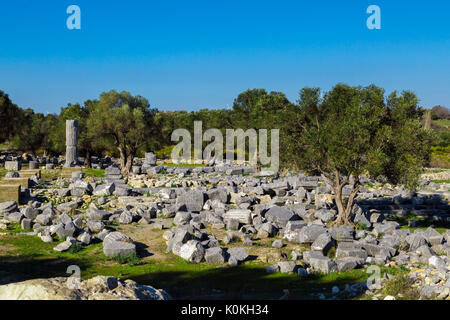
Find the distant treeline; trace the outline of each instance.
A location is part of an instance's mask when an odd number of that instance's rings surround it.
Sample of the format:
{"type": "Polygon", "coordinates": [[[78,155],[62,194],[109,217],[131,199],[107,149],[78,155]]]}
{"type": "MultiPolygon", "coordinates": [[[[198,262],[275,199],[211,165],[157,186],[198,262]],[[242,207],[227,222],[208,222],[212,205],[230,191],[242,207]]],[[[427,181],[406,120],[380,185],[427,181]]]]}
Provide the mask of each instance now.
{"type": "MultiPolygon", "coordinates": [[[[294,158],[299,156],[295,149],[296,136],[305,118],[303,113],[308,112],[308,92],[324,96],[319,89],[307,88],[301,90],[298,101],[294,102],[289,101],[283,92],[268,92],[264,89],[250,89],[240,94],[234,101],[232,109],[203,109],[195,112],[179,111],[162,111],[151,108],[148,100],[140,96],[133,96],[129,93],[112,91],[101,94],[98,99],[86,101],[82,104],[71,104],[62,108],[59,114],[47,114],[37,113],[30,109],[23,109],[12,102],[6,93],[0,90],[0,142],[4,149],[9,148],[35,155],[50,155],[57,156],[65,152],[65,120],[74,119],[79,120],[79,154],[85,156],[87,166],[92,155],[101,156],[107,155],[120,157],[123,165],[129,165],[135,156],[142,156],[144,151],[155,151],[159,157],[169,157],[172,148],[175,143],[171,141],[171,133],[178,128],[184,128],[193,133],[194,121],[202,121],[203,129],[216,128],[222,130],[224,135],[226,129],[239,128],[246,130],[250,128],[259,129],[280,129],[280,147],[281,163],[295,163],[294,158]]],[[[420,112],[419,116],[425,119],[426,109],[417,107],[418,98],[412,92],[406,91],[399,94],[395,92],[389,95],[384,102],[388,108],[399,101],[406,104],[410,104],[420,112]]],[[[450,119],[449,110],[441,106],[435,106],[429,114],[434,119],[450,119]]],[[[449,131],[436,138],[436,143],[444,147],[450,145],[449,131]]],[[[371,86],[365,88],[375,88],[384,92],[381,88],[371,86]]]]}

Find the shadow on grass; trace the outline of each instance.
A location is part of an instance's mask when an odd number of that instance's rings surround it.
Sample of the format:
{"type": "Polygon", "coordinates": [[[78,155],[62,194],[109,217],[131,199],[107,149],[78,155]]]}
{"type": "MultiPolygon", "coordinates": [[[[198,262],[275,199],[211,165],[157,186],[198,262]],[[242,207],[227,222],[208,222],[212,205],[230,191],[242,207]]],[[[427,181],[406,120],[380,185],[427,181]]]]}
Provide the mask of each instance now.
{"type": "Polygon", "coordinates": [[[213,300],[232,299],[243,300],[248,299],[277,300],[284,294],[283,289],[289,289],[291,299],[317,299],[317,294],[323,293],[328,297],[331,292],[331,288],[336,285],[342,289],[346,284],[352,284],[363,281],[367,278],[364,270],[354,270],[350,272],[325,275],[312,275],[302,278],[294,274],[268,274],[263,265],[246,264],[235,267],[223,266],[210,266],[188,264],[187,270],[180,270],[180,265],[173,268],[169,266],[161,266],[156,262],[152,262],[136,267],[116,264],[107,268],[98,268],[91,262],[86,262],[81,259],[53,258],[48,258],[37,255],[0,257],[0,284],[5,284],[39,278],[68,277],[67,268],[71,265],[79,266],[84,279],[100,275],[107,275],[119,277],[123,279],[132,279],[138,283],[164,289],[176,299],[185,300],[213,300]],[[128,272],[133,269],[137,272],[128,272]]]}
{"type": "Polygon", "coordinates": [[[442,195],[438,190],[436,193],[431,193],[427,195],[420,195],[418,199],[422,198],[422,202],[419,201],[413,202],[413,198],[402,198],[393,202],[391,197],[384,197],[376,199],[364,200],[358,200],[357,203],[364,207],[367,210],[375,210],[384,214],[387,220],[398,222],[402,228],[408,227],[410,221],[415,219],[414,226],[410,228],[413,231],[418,228],[424,229],[430,227],[434,228],[449,229],[450,227],[450,204],[442,195]]]}
{"type": "Polygon", "coordinates": [[[134,242],[136,246],[136,250],[137,254],[140,258],[144,258],[153,256],[154,254],[150,252],[148,250],[147,251],[148,245],[145,244],[140,242],[134,242]]]}
{"type": "MultiPolygon", "coordinates": [[[[296,274],[286,274],[280,273],[270,274],[266,272],[264,264],[247,262],[236,267],[225,265],[214,266],[208,269],[190,270],[176,270],[170,271],[160,270],[145,274],[129,277],[140,284],[146,284],[165,289],[176,299],[189,300],[200,299],[204,300],[217,299],[245,300],[250,299],[262,299],[277,300],[284,294],[284,290],[288,288],[291,299],[317,299],[319,293],[324,293],[326,297],[329,297],[333,286],[338,286],[341,290],[348,284],[350,285],[364,281],[368,278],[368,274],[362,269],[346,272],[326,274],[311,274],[306,277],[300,277],[296,274]]],[[[351,298],[356,298],[361,295],[356,295],[351,298]]]]}
{"type": "Polygon", "coordinates": [[[67,273],[67,268],[72,265],[79,266],[81,270],[89,267],[90,264],[85,262],[80,259],[43,258],[39,255],[26,255],[28,256],[18,255],[20,256],[0,257],[0,269],[2,273],[0,277],[0,285],[16,282],[24,281],[39,278],[70,277],[71,273],[67,273]]]}

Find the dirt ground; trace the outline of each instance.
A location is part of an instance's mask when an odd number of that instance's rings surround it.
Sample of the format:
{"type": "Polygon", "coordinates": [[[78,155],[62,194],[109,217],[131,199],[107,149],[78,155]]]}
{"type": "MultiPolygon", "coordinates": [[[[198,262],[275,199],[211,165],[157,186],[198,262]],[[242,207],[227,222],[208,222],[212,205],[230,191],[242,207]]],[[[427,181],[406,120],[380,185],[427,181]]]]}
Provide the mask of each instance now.
{"type": "MultiPolygon", "coordinates": [[[[132,224],[119,226],[118,230],[131,237],[137,244],[138,254],[142,257],[144,261],[159,261],[168,260],[172,254],[166,252],[167,245],[163,237],[163,233],[169,229],[160,230],[155,228],[154,224],[162,221],[167,224],[171,223],[174,219],[156,219],[152,224],[146,225],[132,224]]],[[[286,260],[290,259],[292,250],[296,250],[300,252],[307,250],[307,246],[298,245],[283,241],[285,246],[282,248],[276,248],[270,247],[273,241],[280,238],[276,237],[274,238],[260,239],[256,237],[252,238],[253,242],[253,246],[243,246],[241,239],[224,246],[223,241],[227,234],[227,230],[221,229],[208,228],[201,230],[214,235],[221,243],[221,248],[242,247],[246,247],[250,260],[258,260],[265,263],[273,264],[282,260],[286,260]]],[[[239,232],[235,231],[236,235],[239,232]]]]}

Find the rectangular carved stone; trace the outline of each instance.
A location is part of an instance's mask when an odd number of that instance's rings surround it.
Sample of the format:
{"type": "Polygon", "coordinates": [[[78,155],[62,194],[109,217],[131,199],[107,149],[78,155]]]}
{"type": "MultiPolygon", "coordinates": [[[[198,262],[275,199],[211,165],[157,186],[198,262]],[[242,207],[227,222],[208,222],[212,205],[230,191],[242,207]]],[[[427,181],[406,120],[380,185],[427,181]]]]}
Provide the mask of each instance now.
{"type": "Polygon", "coordinates": [[[18,204],[20,201],[20,186],[18,185],[8,185],[4,184],[6,185],[0,185],[0,202],[12,201],[16,201],[18,204]]]}
{"type": "Polygon", "coordinates": [[[9,171],[17,171],[21,170],[21,163],[18,161],[6,161],[5,164],[5,169],[9,171]]]}
{"type": "Polygon", "coordinates": [[[80,167],[63,167],[61,171],[61,177],[64,178],[71,178],[73,172],[82,172],[82,168],[80,167]]]}
{"type": "Polygon", "coordinates": [[[39,178],[41,178],[41,170],[37,169],[36,170],[30,169],[28,170],[21,170],[20,173],[21,177],[24,178],[30,178],[35,175],[39,178]]]}
{"type": "Polygon", "coordinates": [[[5,178],[0,181],[0,184],[3,185],[9,185],[20,186],[24,189],[29,188],[30,186],[30,179],[28,178],[24,178],[20,177],[22,178],[5,178]]]}
{"type": "Polygon", "coordinates": [[[30,161],[29,164],[29,169],[39,169],[39,163],[36,161],[30,161]]]}
{"type": "Polygon", "coordinates": [[[223,219],[226,221],[230,219],[234,219],[237,220],[242,223],[246,224],[250,224],[251,222],[251,211],[246,209],[232,209],[227,212],[223,215],[223,219]]]}

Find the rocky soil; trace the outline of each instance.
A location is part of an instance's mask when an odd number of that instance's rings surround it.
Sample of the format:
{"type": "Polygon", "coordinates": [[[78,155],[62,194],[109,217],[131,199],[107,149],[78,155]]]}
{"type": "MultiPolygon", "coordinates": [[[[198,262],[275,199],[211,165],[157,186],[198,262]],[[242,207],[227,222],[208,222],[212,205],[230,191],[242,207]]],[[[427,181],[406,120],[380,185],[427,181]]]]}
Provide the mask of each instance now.
{"type": "MultiPolygon", "coordinates": [[[[440,225],[447,229],[450,222],[450,184],[432,182],[424,175],[418,192],[411,192],[400,186],[393,186],[361,177],[364,184],[359,193],[352,217],[355,227],[345,226],[331,228],[330,223],[337,217],[331,187],[319,176],[307,176],[301,173],[291,173],[286,176],[273,176],[265,172],[255,174],[252,167],[230,165],[226,163],[203,167],[183,167],[157,166],[156,162],[143,160],[143,164],[133,167],[133,175],[125,182],[117,166],[108,165],[105,178],[86,178],[83,173],[74,173],[71,179],[59,178],[48,182],[33,177],[34,187],[30,189],[30,201],[23,207],[14,202],[0,203],[0,228],[6,228],[8,223],[19,223],[27,234],[38,236],[45,242],[51,242],[57,238],[66,240],[54,247],[55,251],[66,251],[76,244],[86,246],[102,240],[104,254],[109,257],[125,257],[136,255],[136,245],[132,234],[116,231],[119,225],[146,225],[163,230],[167,253],[176,255],[193,263],[224,264],[235,266],[253,258],[268,262],[267,272],[294,273],[307,278],[310,274],[338,272],[373,266],[402,266],[410,271],[411,286],[417,287],[422,298],[449,299],[450,277],[450,231],[435,228],[440,225]],[[270,257],[271,249],[287,247],[296,246],[288,257],[270,257]],[[273,239],[269,247],[254,249],[255,240],[273,239]]],[[[336,288],[330,293],[324,293],[323,298],[339,298],[344,294],[353,295],[361,291],[379,298],[381,288],[376,289],[368,282],[351,287],[336,288]]],[[[86,294],[71,293],[70,297],[83,299],[96,297],[86,294]]],[[[351,185],[343,189],[344,194],[349,195],[353,189],[351,185]]],[[[107,298],[116,296],[108,292],[97,297],[107,298]]],[[[389,278],[380,279],[381,286],[389,278]]]]}
{"type": "Polygon", "coordinates": [[[81,280],[74,280],[71,278],[66,278],[36,279],[0,286],[0,300],[171,300],[170,295],[163,290],[158,290],[152,287],[139,285],[131,280],[127,280],[123,281],[114,277],[99,276],[85,281],[81,280]]]}

